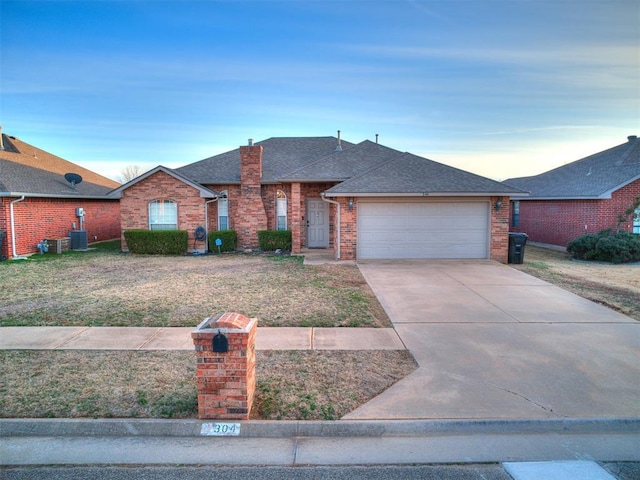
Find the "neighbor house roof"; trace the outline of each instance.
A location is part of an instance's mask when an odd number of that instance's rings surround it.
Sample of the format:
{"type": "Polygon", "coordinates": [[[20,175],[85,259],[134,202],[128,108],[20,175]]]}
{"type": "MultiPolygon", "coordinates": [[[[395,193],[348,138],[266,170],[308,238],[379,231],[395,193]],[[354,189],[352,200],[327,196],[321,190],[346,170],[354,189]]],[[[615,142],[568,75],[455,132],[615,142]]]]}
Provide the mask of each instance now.
{"type": "Polygon", "coordinates": [[[56,156],[11,136],[2,134],[2,139],[0,154],[0,196],[15,196],[24,195],[31,196],[71,198],[106,197],[107,193],[120,184],[90,170],[56,156]],[[67,173],[75,173],[80,175],[83,181],[73,187],[63,176],[67,173]]]}
{"type": "Polygon", "coordinates": [[[627,142],[541,174],[534,176],[506,179],[504,183],[530,192],[529,199],[600,199],[611,198],[611,194],[617,190],[640,178],[640,140],[635,136],[629,136],[627,142]]]}
{"type": "Polygon", "coordinates": [[[345,181],[331,188],[325,192],[327,196],[407,195],[420,195],[427,196],[431,195],[446,196],[468,195],[489,196],[524,194],[521,190],[487,178],[408,153],[404,153],[359,175],[345,181]]]}

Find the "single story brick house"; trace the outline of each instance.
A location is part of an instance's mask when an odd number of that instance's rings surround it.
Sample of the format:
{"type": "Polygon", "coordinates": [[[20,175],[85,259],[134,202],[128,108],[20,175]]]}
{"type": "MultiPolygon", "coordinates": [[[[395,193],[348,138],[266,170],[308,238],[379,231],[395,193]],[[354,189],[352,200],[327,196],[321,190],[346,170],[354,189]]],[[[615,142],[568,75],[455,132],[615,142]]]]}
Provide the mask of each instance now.
{"type": "Polygon", "coordinates": [[[594,233],[610,228],[640,234],[640,208],[635,208],[635,215],[628,215],[624,221],[619,223],[618,216],[637,203],[640,196],[640,140],[634,135],[628,137],[625,143],[535,176],[509,179],[503,182],[509,185],[530,192],[528,197],[512,196],[511,231],[526,233],[531,241],[557,246],[566,247],[570,241],[581,235],[594,233]]]}
{"type": "Polygon", "coordinates": [[[254,143],[175,169],[159,166],[114,190],[110,195],[120,199],[122,230],[135,229],[174,228],[188,230],[191,246],[197,226],[203,226],[207,231],[231,229],[237,231],[239,248],[252,248],[258,245],[257,232],[261,230],[290,230],[292,234],[292,251],[297,254],[305,248],[332,249],[336,259],[463,258],[493,259],[506,263],[508,247],[509,196],[522,191],[514,187],[367,140],[357,144],[341,140],[339,132],[337,137],[278,137],[254,143]]]}
{"type": "Polygon", "coordinates": [[[61,239],[69,237],[70,232],[84,227],[88,241],[104,240],[120,238],[119,201],[107,196],[119,183],[109,179],[13,137],[0,133],[0,233],[3,238],[0,254],[2,258],[19,258],[39,251],[37,244],[46,239],[61,239]],[[83,181],[73,185],[64,178],[67,173],[79,175],[83,181]],[[84,213],[83,217],[78,217],[79,207],[84,213]]]}

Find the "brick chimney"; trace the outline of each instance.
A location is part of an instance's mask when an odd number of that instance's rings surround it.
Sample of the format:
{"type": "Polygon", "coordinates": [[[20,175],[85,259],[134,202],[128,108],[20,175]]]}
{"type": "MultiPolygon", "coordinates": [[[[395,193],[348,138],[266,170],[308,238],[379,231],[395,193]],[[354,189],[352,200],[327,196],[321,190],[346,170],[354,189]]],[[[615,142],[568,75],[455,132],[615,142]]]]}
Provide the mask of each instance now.
{"type": "Polygon", "coordinates": [[[239,200],[237,217],[234,223],[238,238],[239,247],[253,248],[258,246],[258,238],[257,231],[262,230],[267,230],[267,215],[261,195],[262,161],[263,147],[259,145],[254,145],[250,138],[249,145],[240,147],[241,193],[239,200]]]}

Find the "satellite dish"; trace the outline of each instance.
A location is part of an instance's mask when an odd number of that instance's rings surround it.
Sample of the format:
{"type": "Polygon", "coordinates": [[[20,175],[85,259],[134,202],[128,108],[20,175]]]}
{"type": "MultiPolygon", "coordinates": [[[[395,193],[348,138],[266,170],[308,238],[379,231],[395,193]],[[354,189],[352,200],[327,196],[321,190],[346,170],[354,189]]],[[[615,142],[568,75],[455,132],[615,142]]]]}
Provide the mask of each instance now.
{"type": "Polygon", "coordinates": [[[73,173],[66,173],[64,176],[66,180],[70,183],[71,186],[74,190],[76,185],[82,182],[82,178],[79,174],[73,173]]]}

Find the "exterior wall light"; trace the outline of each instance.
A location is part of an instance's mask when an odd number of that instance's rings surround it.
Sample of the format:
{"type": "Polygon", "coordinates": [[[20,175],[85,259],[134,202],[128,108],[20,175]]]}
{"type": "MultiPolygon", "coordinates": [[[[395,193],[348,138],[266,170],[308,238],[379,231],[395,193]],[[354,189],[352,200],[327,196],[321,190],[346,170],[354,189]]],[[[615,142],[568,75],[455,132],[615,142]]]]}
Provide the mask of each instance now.
{"type": "Polygon", "coordinates": [[[353,204],[354,202],[353,197],[350,197],[348,201],[348,210],[353,210],[353,204]]]}
{"type": "Polygon", "coordinates": [[[499,197],[495,204],[495,210],[498,211],[501,209],[503,203],[502,201],[502,197],[499,197]]]}

